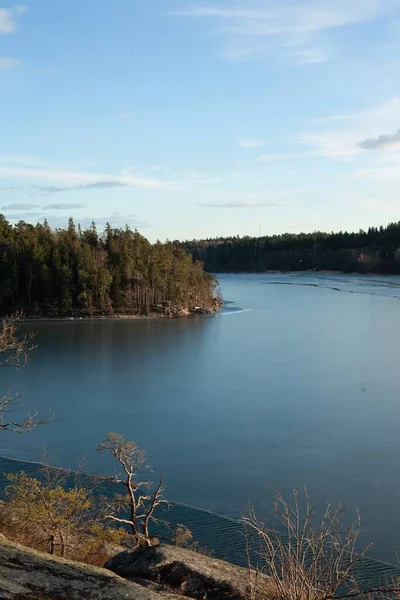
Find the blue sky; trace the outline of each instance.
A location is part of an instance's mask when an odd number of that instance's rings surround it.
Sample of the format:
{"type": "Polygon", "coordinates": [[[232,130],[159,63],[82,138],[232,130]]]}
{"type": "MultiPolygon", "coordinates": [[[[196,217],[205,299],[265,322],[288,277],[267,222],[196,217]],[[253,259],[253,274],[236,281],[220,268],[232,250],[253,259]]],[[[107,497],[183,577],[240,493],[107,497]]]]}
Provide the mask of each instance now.
{"type": "Polygon", "coordinates": [[[204,3],[193,0],[67,0],[33,0],[27,5],[0,0],[0,210],[11,220],[41,221],[46,217],[53,226],[64,226],[69,216],[85,224],[95,220],[101,228],[107,220],[117,227],[127,223],[151,239],[178,239],[322,230],[359,229],[400,219],[400,0],[213,0],[204,3]]]}

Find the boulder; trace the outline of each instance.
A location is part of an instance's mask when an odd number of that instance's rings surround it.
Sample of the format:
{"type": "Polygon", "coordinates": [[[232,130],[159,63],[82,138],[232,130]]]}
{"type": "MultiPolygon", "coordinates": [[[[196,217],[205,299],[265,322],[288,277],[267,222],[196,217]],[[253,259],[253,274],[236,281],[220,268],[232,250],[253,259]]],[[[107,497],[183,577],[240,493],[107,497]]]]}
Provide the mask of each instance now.
{"type": "Polygon", "coordinates": [[[107,570],[61,559],[29,549],[23,546],[8,541],[4,538],[0,538],[0,599],[5,600],[164,600],[168,598],[178,600],[178,595],[154,591],[123,579],[107,570]]]}
{"type": "Polygon", "coordinates": [[[241,567],[179,547],[161,544],[156,546],[134,550],[127,550],[115,556],[105,564],[105,568],[129,580],[148,580],[167,587],[184,596],[204,600],[246,600],[250,598],[264,598],[273,597],[273,585],[270,578],[241,567]]]}

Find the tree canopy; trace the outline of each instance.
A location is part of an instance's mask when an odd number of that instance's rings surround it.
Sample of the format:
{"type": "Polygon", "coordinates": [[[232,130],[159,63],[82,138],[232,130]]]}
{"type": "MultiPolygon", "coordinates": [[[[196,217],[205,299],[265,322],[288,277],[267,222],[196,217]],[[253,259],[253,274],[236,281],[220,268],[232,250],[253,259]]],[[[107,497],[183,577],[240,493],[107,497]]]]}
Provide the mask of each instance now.
{"type": "Polygon", "coordinates": [[[168,313],[164,307],[171,306],[177,310],[189,310],[196,307],[206,309],[215,308],[216,279],[204,272],[202,262],[192,260],[192,256],[175,244],[158,242],[153,245],[137,231],[129,229],[113,229],[109,224],[100,236],[94,223],[89,229],[83,230],[70,219],[67,229],[52,230],[47,223],[34,225],[22,221],[13,226],[0,214],[0,314],[8,314],[22,309],[26,314],[54,316],[61,315],[92,316],[117,313],[136,314],[168,313]]]}
{"type": "Polygon", "coordinates": [[[290,271],[321,270],[334,270],[346,272],[400,273],[400,221],[381,228],[372,227],[365,231],[361,230],[357,233],[342,232],[332,233],[320,232],[276,235],[256,238],[252,237],[236,237],[186,241],[182,243],[182,248],[190,252],[195,260],[202,260],[206,269],[212,272],[260,272],[269,270],[290,271]]]}

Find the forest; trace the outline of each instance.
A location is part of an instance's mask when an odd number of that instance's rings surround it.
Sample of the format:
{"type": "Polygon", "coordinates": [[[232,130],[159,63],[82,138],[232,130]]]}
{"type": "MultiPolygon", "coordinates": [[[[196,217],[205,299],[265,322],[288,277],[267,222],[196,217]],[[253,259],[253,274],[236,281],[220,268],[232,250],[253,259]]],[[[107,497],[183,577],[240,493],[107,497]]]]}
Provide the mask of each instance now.
{"type": "Polygon", "coordinates": [[[76,316],[80,317],[130,315],[150,315],[179,316],[196,312],[212,312],[219,307],[216,278],[203,271],[203,263],[196,261],[182,248],[170,243],[163,244],[159,242],[153,245],[139,233],[128,228],[115,230],[108,225],[103,233],[99,234],[94,223],[89,229],[83,230],[70,219],[66,229],[51,229],[47,223],[34,225],[22,221],[13,226],[0,214],[0,315],[22,311],[28,316],[41,317],[76,316]]]}
{"type": "Polygon", "coordinates": [[[377,228],[372,227],[365,231],[361,230],[357,233],[340,232],[336,233],[326,233],[322,232],[276,235],[256,238],[252,237],[236,237],[186,241],[182,243],[181,247],[192,254],[193,259],[203,261],[206,270],[214,273],[225,272],[305,271],[310,270],[328,270],[346,272],[400,274],[400,222],[377,228]]]}

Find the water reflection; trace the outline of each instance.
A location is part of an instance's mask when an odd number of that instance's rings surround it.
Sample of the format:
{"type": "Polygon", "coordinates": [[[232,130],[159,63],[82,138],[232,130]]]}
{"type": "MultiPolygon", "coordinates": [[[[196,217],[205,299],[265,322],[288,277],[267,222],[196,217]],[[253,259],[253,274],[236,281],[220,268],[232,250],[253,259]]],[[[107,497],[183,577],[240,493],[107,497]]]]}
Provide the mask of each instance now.
{"type": "Polygon", "coordinates": [[[374,539],[380,556],[389,559],[398,548],[400,476],[400,372],[397,352],[400,328],[399,278],[364,278],[347,276],[297,275],[222,276],[221,281],[225,299],[232,301],[217,318],[50,323],[36,324],[39,347],[29,367],[13,375],[15,388],[24,393],[23,406],[35,406],[46,414],[51,408],[61,421],[23,437],[6,436],[1,444],[8,455],[24,459],[38,459],[43,444],[57,447],[63,465],[75,466],[77,456],[87,455],[92,470],[105,470],[109,465],[94,452],[98,442],[110,429],[137,440],[146,450],[157,471],[164,469],[171,499],[237,518],[249,497],[264,511],[266,481],[289,494],[292,486],[307,483],[316,500],[330,498],[361,509],[367,531],[366,539],[374,539]],[[338,293],[330,287],[351,289],[364,293],[338,293]],[[282,281],[298,281],[303,285],[280,285],[282,281]]]}

